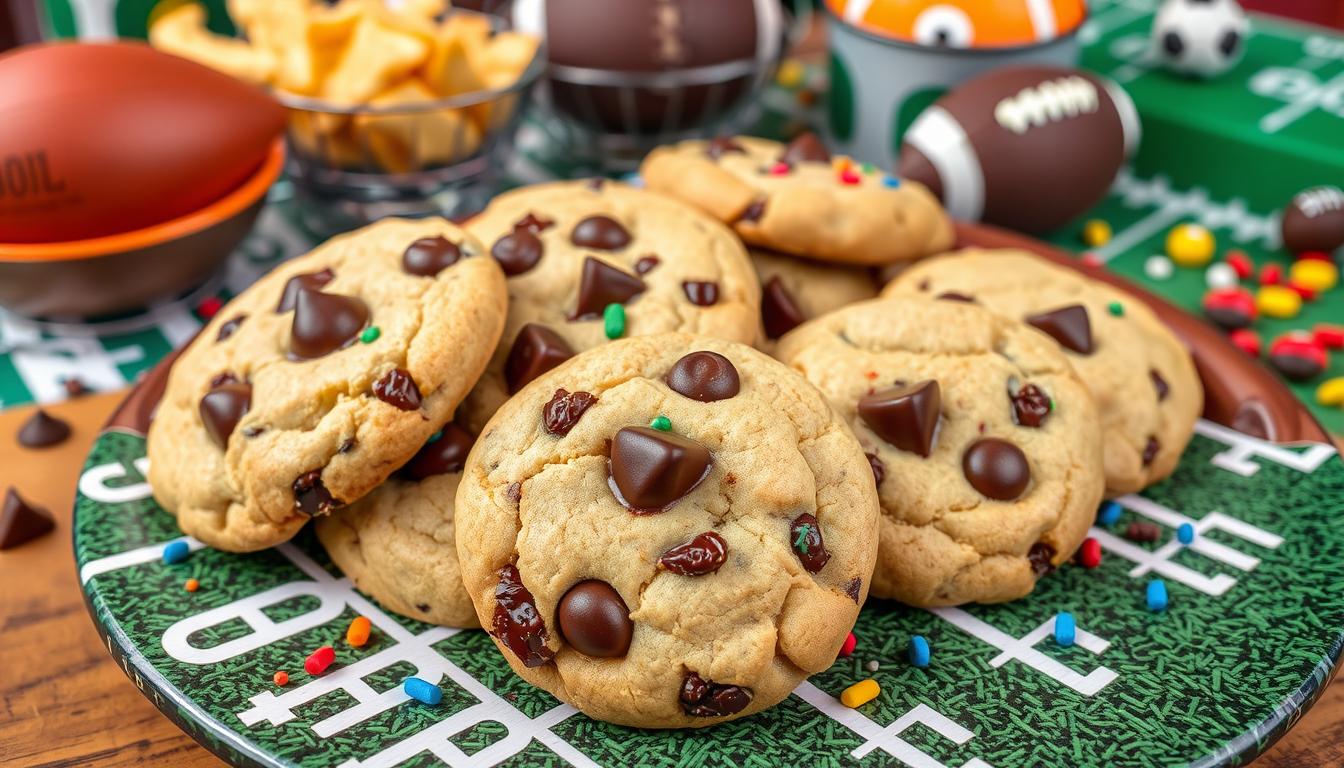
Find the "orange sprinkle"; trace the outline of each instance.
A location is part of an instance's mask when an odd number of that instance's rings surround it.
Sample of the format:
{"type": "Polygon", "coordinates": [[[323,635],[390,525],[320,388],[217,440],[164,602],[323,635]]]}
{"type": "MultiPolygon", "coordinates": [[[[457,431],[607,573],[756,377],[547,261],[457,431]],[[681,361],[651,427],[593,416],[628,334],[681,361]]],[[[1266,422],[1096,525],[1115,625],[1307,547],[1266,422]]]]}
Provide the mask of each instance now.
{"type": "Polygon", "coordinates": [[[351,623],[347,631],[346,638],[347,644],[353,647],[363,647],[368,641],[371,630],[371,621],[366,617],[362,616],[358,616],[351,623]]]}
{"type": "Polygon", "coordinates": [[[289,681],[289,677],[286,671],[276,671],[273,676],[273,681],[278,686],[285,686],[289,681]]]}
{"type": "Polygon", "coordinates": [[[187,592],[196,592],[199,588],[200,585],[198,580],[194,578],[190,578],[185,581],[184,587],[187,592]]]}
{"type": "Polygon", "coordinates": [[[870,370],[865,372],[864,376],[870,380],[878,378],[878,372],[870,370]]]}

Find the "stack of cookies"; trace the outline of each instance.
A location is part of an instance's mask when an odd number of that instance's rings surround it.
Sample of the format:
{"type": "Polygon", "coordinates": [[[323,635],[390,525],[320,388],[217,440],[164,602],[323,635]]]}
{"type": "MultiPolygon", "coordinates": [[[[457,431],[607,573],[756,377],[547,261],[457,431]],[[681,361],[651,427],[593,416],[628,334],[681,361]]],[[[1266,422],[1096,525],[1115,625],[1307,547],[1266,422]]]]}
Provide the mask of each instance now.
{"type": "Polygon", "coordinates": [[[1187,353],[1138,301],[1026,254],[962,252],[906,264],[952,247],[952,226],[927,189],[829,156],[813,136],[786,145],[740,136],[662,148],[645,161],[647,191],[604,180],[545,184],[503,194],[463,228],[438,219],[383,221],[333,240],[277,269],[231,302],[176,361],[149,437],[152,489],[184,531],[215,548],[246,552],[282,543],[311,520],[332,561],[388,610],[432,623],[486,629],[517,674],[599,719],[643,727],[697,727],[760,712],[833,662],[869,593],[924,607],[1017,599],[1075,552],[1104,493],[1130,492],[1170,474],[1193,428],[1202,392],[1187,353]],[[879,298],[878,269],[904,267],[879,298]]]}

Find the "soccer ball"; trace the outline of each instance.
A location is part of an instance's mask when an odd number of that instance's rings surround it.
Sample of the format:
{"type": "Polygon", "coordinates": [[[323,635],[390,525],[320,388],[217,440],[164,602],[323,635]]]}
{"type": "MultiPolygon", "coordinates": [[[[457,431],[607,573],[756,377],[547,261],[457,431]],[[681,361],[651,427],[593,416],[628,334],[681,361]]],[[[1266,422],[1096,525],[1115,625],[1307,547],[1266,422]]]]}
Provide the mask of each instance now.
{"type": "Polygon", "coordinates": [[[1235,0],[1166,0],[1156,14],[1151,35],[1153,54],[1164,68],[1182,75],[1207,78],[1221,74],[1237,63],[1244,51],[1249,25],[1247,17],[1235,0]]]}

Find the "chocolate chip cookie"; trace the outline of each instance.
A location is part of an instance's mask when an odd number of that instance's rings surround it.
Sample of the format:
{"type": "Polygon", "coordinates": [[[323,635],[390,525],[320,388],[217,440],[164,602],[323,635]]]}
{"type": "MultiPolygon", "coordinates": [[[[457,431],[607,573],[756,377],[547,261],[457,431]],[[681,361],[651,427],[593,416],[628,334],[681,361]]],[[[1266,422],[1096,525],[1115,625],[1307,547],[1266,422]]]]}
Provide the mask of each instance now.
{"type": "Polygon", "coordinates": [[[760,288],[743,245],[726,227],[677,200],[613,182],[587,181],[543,184],[500,195],[469,226],[501,264],[508,277],[510,308],[503,338],[484,376],[461,410],[467,424],[477,431],[509,396],[537,376],[572,355],[618,338],[679,330],[753,344],[759,332],[760,288]]]}
{"type": "Polygon", "coordinates": [[[761,311],[764,339],[758,346],[768,351],[777,339],[805,321],[840,307],[875,297],[879,290],[873,271],[866,268],[812,261],[758,248],[748,248],[749,253],[762,286],[761,311]]]}
{"type": "Polygon", "coordinates": [[[742,344],[684,334],[665,334],[626,340],[585,352],[537,379],[499,410],[469,457],[457,498],[458,546],[464,581],[481,621],[518,674],[596,718],[641,727],[699,727],[758,712],[782,700],[806,676],[830,667],[866,596],[876,551],[877,505],[869,466],[857,441],[815,388],[779,363],[742,344]]]}
{"type": "Polygon", "coordinates": [[[466,628],[479,627],[475,610],[462,584],[455,543],[454,500],[462,475],[462,468],[475,437],[452,422],[436,433],[404,467],[363,499],[316,521],[316,533],[330,556],[357,588],[375,598],[383,607],[411,618],[446,626],[466,628]]]}
{"type": "Polygon", "coordinates": [[[819,387],[853,429],[869,458],[881,505],[880,548],[871,593],[921,607],[1013,600],[1031,592],[1038,578],[1069,558],[1084,538],[1103,492],[1101,433],[1096,408],[1086,388],[1052,341],[1024,325],[965,302],[904,297],[868,301],[837,310],[800,326],[782,339],[775,354],[819,387]]]}
{"type": "Polygon", "coordinates": [[[309,518],[326,514],[364,496],[413,455],[451,415],[482,370],[503,329],[507,297],[502,271],[477,240],[444,220],[387,220],[336,238],[272,271],[225,306],[175,362],[148,437],[149,479],[160,505],[176,515],[182,530],[219,549],[250,552],[288,540],[309,518]]]}
{"type": "Polygon", "coordinates": [[[1112,496],[1135,492],[1171,474],[1192,435],[1194,425],[1203,407],[1203,390],[1190,354],[1180,340],[1141,302],[1115,288],[1022,251],[967,250],[914,265],[886,287],[883,294],[955,295],[1025,322],[1055,339],[1097,400],[1104,432],[1107,493],[1112,496]]]}
{"type": "Polygon", "coordinates": [[[730,224],[745,242],[814,259],[861,265],[880,265],[913,259],[947,250],[953,243],[952,223],[936,199],[924,186],[842,158],[833,158],[814,134],[804,134],[788,144],[746,136],[687,141],[658,148],[648,155],[639,170],[649,189],[668,194],[703,209],[718,220],[730,224]]]}

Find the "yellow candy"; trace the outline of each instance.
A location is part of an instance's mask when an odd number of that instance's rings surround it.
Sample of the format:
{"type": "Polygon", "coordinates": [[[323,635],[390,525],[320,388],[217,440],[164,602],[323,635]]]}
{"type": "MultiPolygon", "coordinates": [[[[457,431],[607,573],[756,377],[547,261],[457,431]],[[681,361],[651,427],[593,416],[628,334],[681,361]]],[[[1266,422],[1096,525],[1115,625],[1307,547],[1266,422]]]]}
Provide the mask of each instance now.
{"type": "Polygon", "coordinates": [[[800,84],[804,78],[805,68],[802,62],[797,59],[789,58],[782,62],[777,72],[776,79],[779,85],[786,88],[792,88],[800,84]]]}
{"type": "Polygon", "coordinates": [[[1303,259],[1294,263],[1290,269],[1290,281],[1309,289],[1318,294],[1331,289],[1338,283],[1339,275],[1338,268],[1331,262],[1319,259],[1303,259]]]}
{"type": "Polygon", "coordinates": [[[877,682],[872,679],[866,679],[850,686],[843,691],[840,697],[841,703],[850,708],[856,708],[875,699],[881,691],[877,682]]]}
{"type": "Polygon", "coordinates": [[[1169,257],[1179,266],[1189,268],[1202,267],[1210,262],[1214,254],[1216,246],[1214,237],[1208,229],[1198,224],[1181,224],[1169,231],[1166,241],[1166,250],[1169,257]]]}
{"type": "Polygon", "coordinates": [[[1082,238],[1085,244],[1090,247],[1099,247],[1104,245],[1112,239],[1112,228],[1106,221],[1098,219],[1087,220],[1084,226],[1082,234],[1082,238]]]}
{"type": "Polygon", "coordinates": [[[1261,314],[1269,317],[1283,319],[1295,317],[1301,310],[1302,299],[1298,293],[1287,287],[1275,285],[1268,285],[1260,288],[1256,295],[1256,301],[1257,307],[1261,314]]]}
{"type": "Polygon", "coordinates": [[[1329,379],[1320,384],[1316,391],[1316,399],[1319,404],[1325,406],[1344,406],[1344,376],[1329,379]]]}

